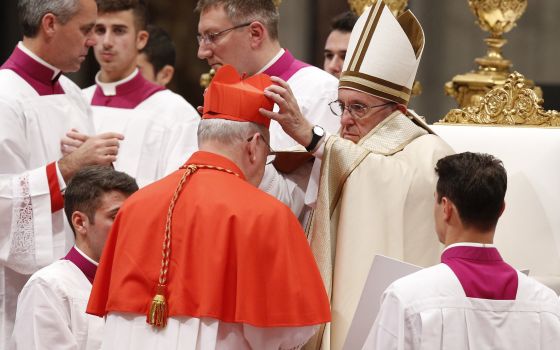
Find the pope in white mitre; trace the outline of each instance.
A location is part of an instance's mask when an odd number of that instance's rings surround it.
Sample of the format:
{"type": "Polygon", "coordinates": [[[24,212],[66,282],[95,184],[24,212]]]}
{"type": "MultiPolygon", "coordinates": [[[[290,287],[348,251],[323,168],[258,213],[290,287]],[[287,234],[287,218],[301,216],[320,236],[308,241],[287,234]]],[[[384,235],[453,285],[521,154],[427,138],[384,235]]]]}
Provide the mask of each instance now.
{"type": "Polygon", "coordinates": [[[331,301],[332,321],[307,346],[312,349],[342,349],[369,271],[374,255],[382,254],[422,266],[429,266],[438,262],[440,246],[434,234],[433,208],[436,177],[433,169],[438,159],[453,153],[452,149],[426,126],[424,122],[407,110],[413,84],[424,46],[424,31],[410,10],[395,18],[383,2],[378,0],[361,16],[353,29],[339,84],[338,99],[330,103],[331,112],[341,119],[340,135],[329,135],[303,118],[288,85],[280,79],[273,78],[278,85],[269,87],[267,93],[280,107],[279,113],[260,111],[265,115],[279,122],[286,133],[310,151],[317,159],[306,196],[306,202],[315,208],[308,232],[310,243],[331,301]]]}

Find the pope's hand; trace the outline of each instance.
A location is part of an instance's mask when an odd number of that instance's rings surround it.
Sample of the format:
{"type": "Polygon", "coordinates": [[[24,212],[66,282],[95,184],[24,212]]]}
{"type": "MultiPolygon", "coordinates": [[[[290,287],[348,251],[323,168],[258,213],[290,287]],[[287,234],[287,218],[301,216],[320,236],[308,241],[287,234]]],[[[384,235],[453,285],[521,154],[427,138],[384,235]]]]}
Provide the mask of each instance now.
{"type": "Polygon", "coordinates": [[[118,150],[120,141],[124,139],[124,135],[113,132],[108,132],[94,136],[89,136],[74,150],[58,161],[58,166],[63,177],[66,182],[70,180],[81,168],[91,165],[109,165],[117,159],[118,150]]]}
{"type": "Polygon", "coordinates": [[[313,126],[302,114],[295,98],[288,84],[283,80],[277,77],[270,77],[275,84],[268,87],[264,90],[264,95],[276,103],[279,108],[278,112],[272,112],[262,108],[260,109],[260,113],[265,116],[278,122],[284,131],[297,142],[305,147],[311,143],[313,126]]]}

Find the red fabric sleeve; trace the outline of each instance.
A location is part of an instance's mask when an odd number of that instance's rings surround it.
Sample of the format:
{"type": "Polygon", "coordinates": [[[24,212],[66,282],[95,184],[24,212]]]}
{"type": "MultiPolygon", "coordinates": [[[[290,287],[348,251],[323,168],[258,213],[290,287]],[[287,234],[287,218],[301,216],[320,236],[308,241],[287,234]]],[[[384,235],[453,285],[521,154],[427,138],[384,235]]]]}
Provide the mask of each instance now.
{"type": "Polygon", "coordinates": [[[63,208],[64,204],[64,199],[61,192],[56,169],[56,162],[51,162],[53,163],[48,164],[46,168],[46,172],[49,186],[51,202],[51,213],[54,213],[63,208]]]}

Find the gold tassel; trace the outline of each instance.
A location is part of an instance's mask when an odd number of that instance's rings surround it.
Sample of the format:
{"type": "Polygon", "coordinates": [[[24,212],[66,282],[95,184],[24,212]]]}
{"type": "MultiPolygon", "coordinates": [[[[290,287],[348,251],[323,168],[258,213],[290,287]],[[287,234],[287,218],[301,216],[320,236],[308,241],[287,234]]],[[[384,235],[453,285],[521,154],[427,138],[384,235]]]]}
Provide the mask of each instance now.
{"type": "Polygon", "coordinates": [[[157,293],[154,297],[152,301],[150,309],[147,316],[147,323],[155,327],[163,328],[166,326],[167,322],[168,315],[167,304],[165,296],[165,292],[166,290],[165,285],[158,284],[157,293]]]}

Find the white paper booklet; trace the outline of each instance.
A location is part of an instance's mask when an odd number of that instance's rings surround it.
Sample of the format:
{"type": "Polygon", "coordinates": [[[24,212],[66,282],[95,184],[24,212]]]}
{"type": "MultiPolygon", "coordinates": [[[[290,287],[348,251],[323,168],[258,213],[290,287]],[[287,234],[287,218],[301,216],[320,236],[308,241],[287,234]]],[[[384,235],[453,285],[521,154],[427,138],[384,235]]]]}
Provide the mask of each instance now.
{"type": "Polygon", "coordinates": [[[362,348],[379,311],[381,297],[386,288],[397,279],[418,271],[422,269],[421,267],[381,255],[376,255],[371,266],[357,309],[351,324],[349,330],[343,349],[346,350],[354,350],[362,348]]]}

